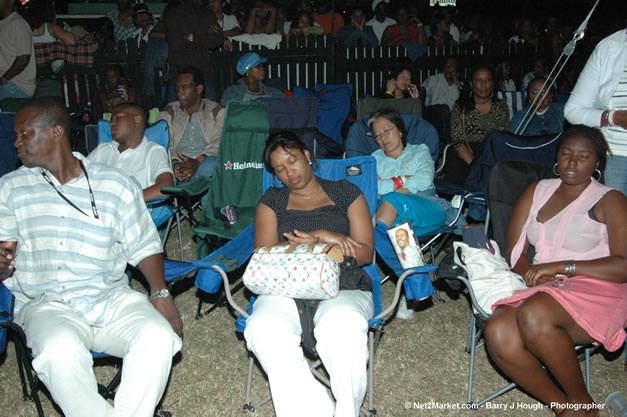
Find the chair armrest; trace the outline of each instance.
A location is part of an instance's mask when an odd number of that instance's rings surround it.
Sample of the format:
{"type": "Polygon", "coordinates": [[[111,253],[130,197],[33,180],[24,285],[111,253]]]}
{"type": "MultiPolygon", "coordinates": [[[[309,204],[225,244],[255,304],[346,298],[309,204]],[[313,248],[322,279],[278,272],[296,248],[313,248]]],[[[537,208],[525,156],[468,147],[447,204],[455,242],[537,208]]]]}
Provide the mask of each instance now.
{"type": "Polygon", "coordinates": [[[373,320],[384,319],[390,315],[395,309],[397,304],[400,299],[400,295],[402,287],[402,285],[406,279],[411,279],[415,276],[417,280],[419,276],[436,270],[439,268],[436,266],[429,265],[425,265],[421,267],[416,267],[405,269],[401,275],[400,275],[395,287],[394,297],[390,305],[379,314],[373,318],[373,320]]]}

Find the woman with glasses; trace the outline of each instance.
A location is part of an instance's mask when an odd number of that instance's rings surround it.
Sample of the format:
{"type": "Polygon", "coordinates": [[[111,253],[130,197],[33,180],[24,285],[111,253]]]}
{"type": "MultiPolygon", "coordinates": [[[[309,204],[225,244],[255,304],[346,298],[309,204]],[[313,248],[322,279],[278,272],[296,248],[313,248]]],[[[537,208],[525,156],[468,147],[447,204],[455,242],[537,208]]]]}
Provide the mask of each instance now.
{"type": "Polygon", "coordinates": [[[562,133],[564,125],[564,108],[563,104],[552,101],[555,96],[553,87],[548,87],[546,79],[539,77],[531,81],[527,89],[527,105],[514,115],[510,123],[510,128],[512,132],[523,136],[533,136],[562,133]],[[533,105],[533,111],[529,110],[533,105]]]}
{"type": "Polygon", "coordinates": [[[375,218],[391,227],[409,220],[416,234],[423,234],[434,230],[442,226],[446,219],[445,211],[451,207],[447,201],[436,196],[433,180],[435,168],[428,146],[424,144],[408,144],[408,134],[401,115],[393,108],[384,108],[371,114],[368,120],[368,124],[375,140],[381,148],[373,153],[377,166],[379,200],[375,218]]]}

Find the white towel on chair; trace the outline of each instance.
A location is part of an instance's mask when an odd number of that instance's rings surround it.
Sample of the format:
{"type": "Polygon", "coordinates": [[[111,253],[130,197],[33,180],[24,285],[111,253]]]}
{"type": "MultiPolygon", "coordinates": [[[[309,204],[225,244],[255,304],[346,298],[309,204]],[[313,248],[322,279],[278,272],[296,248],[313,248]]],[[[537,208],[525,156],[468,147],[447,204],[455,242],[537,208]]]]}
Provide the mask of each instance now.
{"type": "Polygon", "coordinates": [[[231,41],[238,41],[246,43],[252,45],[257,45],[264,46],[269,49],[275,50],[282,40],[282,36],[277,33],[272,34],[243,34],[231,37],[231,41]]]}

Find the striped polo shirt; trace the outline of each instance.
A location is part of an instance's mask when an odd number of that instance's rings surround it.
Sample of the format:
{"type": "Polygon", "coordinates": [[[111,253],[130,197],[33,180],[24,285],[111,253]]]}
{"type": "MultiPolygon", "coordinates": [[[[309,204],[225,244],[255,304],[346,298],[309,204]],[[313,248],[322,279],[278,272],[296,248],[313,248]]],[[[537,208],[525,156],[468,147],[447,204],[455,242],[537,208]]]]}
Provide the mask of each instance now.
{"type": "Polygon", "coordinates": [[[4,283],[16,297],[15,312],[31,300],[43,298],[66,303],[81,317],[94,326],[102,326],[107,306],[107,297],[114,288],[128,285],[125,269],[128,262],[134,266],[148,256],[161,252],[160,242],[156,229],[146,208],[141,192],[131,179],[118,169],[86,159],[76,152],[75,157],[83,161],[93,192],[98,219],[93,212],[87,180],[84,174],[61,185],[50,172],[43,170],[59,192],[80,209],[82,213],[65,201],[45,179],[40,168],[22,167],[0,178],[0,241],[17,241],[15,272],[4,283]]]}

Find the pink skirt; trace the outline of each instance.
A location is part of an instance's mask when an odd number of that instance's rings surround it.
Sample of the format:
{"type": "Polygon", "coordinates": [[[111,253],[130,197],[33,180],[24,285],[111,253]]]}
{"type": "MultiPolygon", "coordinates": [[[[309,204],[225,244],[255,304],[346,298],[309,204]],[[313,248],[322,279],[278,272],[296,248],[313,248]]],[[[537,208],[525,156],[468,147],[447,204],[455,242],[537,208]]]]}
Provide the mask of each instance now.
{"type": "Polygon", "coordinates": [[[552,296],[573,318],[577,324],[581,327],[594,339],[600,343],[609,351],[614,351],[622,347],[626,336],[625,329],[627,325],[627,284],[622,284],[590,278],[582,276],[579,276],[553,282],[516,292],[513,296],[497,301],[492,307],[493,312],[499,305],[506,305],[517,307],[520,303],[538,292],[544,292],[552,296]]]}

